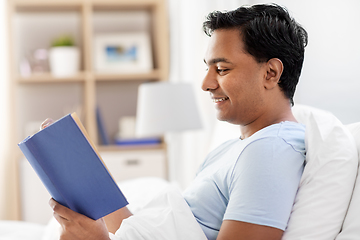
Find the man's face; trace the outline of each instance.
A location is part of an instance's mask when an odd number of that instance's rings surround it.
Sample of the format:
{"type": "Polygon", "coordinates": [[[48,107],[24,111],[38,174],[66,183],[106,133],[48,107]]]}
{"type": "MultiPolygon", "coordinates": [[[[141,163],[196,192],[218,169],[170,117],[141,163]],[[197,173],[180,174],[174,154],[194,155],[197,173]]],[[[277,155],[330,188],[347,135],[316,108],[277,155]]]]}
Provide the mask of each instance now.
{"type": "Polygon", "coordinates": [[[214,102],[217,112],[217,119],[245,126],[251,123],[261,116],[262,110],[264,107],[264,80],[266,77],[266,64],[257,62],[254,57],[247,53],[244,48],[244,44],[241,38],[238,30],[230,29],[232,30],[215,30],[210,39],[209,45],[204,60],[208,67],[208,71],[203,81],[202,89],[209,92],[214,102]]]}

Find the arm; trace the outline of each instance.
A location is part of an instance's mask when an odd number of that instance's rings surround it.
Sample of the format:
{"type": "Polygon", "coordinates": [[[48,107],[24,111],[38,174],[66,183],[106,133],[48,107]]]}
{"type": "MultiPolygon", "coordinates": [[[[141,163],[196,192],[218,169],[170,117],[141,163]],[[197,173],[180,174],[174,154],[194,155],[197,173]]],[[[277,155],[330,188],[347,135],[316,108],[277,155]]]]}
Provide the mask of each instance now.
{"type": "Polygon", "coordinates": [[[224,218],[218,236],[218,240],[242,239],[255,240],[280,240],[290,215],[303,168],[303,156],[298,153],[293,151],[292,147],[280,139],[270,138],[255,142],[250,145],[243,151],[240,163],[245,163],[247,158],[252,160],[246,165],[237,165],[240,170],[235,172],[241,174],[233,174],[234,178],[230,189],[231,193],[224,218]],[[240,171],[245,168],[247,171],[240,171]]]}
{"type": "Polygon", "coordinates": [[[121,224],[123,220],[131,216],[132,216],[132,214],[128,209],[127,207],[124,207],[114,212],[107,215],[103,218],[105,222],[109,232],[115,234],[115,232],[119,229],[121,224]]]}
{"type": "Polygon", "coordinates": [[[279,229],[260,225],[243,222],[232,220],[224,220],[221,226],[217,240],[280,240],[283,234],[283,231],[279,229]]]}

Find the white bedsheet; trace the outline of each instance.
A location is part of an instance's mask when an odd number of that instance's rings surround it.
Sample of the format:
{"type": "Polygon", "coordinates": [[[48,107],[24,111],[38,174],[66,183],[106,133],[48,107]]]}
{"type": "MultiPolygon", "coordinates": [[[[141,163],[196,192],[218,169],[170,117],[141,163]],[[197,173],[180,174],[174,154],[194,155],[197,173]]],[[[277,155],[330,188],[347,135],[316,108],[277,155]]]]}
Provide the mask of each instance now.
{"type": "Polygon", "coordinates": [[[32,223],[23,222],[15,221],[0,221],[0,240],[41,240],[46,226],[44,225],[32,223]]]}
{"type": "Polygon", "coordinates": [[[170,186],[166,188],[141,209],[140,209],[132,216],[124,220],[120,228],[115,235],[110,234],[111,240],[130,240],[134,239],[139,240],[190,240],[206,240],[206,237],[181,194],[177,187],[170,186]]]}
{"type": "MultiPolygon", "coordinates": [[[[121,228],[117,231],[115,235],[109,234],[113,240],[168,240],[206,240],[205,236],[187,204],[183,198],[178,187],[162,179],[156,178],[140,178],[119,183],[120,188],[130,203],[128,207],[135,215],[123,221],[121,228]]],[[[39,240],[58,240],[60,226],[53,218],[46,228],[43,237],[39,240]]]]}
{"type": "MultiPolygon", "coordinates": [[[[116,233],[116,235],[110,234],[111,238],[115,240],[176,240],[206,240],[205,235],[194,217],[191,211],[181,194],[179,188],[162,179],[154,178],[141,178],[118,183],[130,203],[128,207],[135,214],[124,221],[121,227],[116,233]]],[[[0,221],[0,240],[58,240],[60,227],[61,226],[53,219],[46,225],[32,223],[15,221],[0,221]]]]}

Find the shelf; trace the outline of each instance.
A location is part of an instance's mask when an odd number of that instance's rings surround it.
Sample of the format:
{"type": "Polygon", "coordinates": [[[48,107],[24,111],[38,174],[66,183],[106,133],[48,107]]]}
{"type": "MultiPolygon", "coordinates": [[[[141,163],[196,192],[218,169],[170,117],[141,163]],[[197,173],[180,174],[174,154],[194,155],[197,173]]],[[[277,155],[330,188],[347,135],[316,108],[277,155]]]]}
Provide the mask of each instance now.
{"type": "MultiPolygon", "coordinates": [[[[58,119],[71,112],[77,112],[89,135],[105,160],[109,160],[109,166],[115,177],[126,179],[141,176],[155,176],[167,178],[167,161],[166,156],[167,148],[166,143],[142,145],[129,145],[123,146],[115,145],[115,141],[110,141],[111,145],[101,145],[95,109],[100,108],[109,139],[113,139],[115,134],[119,132],[119,120],[123,117],[136,116],[137,108],[138,86],[144,82],[168,80],[169,62],[169,34],[167,6],[165,0],[6,0],[7,4],[9,55],[9,95],[11,99],[11,117],[10,126],[12,133],[9,140],[12,146],[10,159],[13,165],[9,173],[14,191],[9,192],[9,201],[20,202],[18,185],[18,160],[24,157],[16,144],[37,130],[40,122],[47,118],[58,119]],[[144,73],[96,72],[96,53],[94,46],[96,35],[105,34],[145,31],[149,33],[151,44],[152,66],[151,71],[144,73]],[[26,58],[33,69],[35,63],[34,52],[38,48],[49,49],[53,39],[65,33],[73,36],[76,45],[80,51],[80,72],[74,76],[58,78],[54,77],[50,71],[44,74],[36,73],[27,77],[21,76],[19,69],[22,59],[26,58]],[[124,163],[126,168],[118,167],[120,163],[124,163]]],[[[20,206],[12,206],[9,210],[13,215],[21,213],[20,206]]],[[[34,207],[41,213],[40,203],[34,207]]]]}
{"type": "Polygon", "coordinates": [[[13,0],[12,2],[15,7],[17,12],[22,12],[43,11],[57,11],[80,10],[82,5],[83,0],[56,0],[52,1],[34,0],[13,0]]]}
{"type": "Polygon", "coordinates": [[[39,83],[54,83],[65,82],[63,83],[70,82],[81,82],[85,81],[85,74],[84,72],[80,72],[79,74],[73,76],[67,77],[58,78],[53,76],[49,73],[38,74],[27,77],[18,76],[17,79],[18,83],[24,84],[39,83]]]}
{"type": "Polygon", "coordinates": [[[106,10],[106,11],[110,10],[115,10],[119,9],[119,8],[128,10],[137,9],[148,9],[156,5],[157,2],[160,2],[157,0],[135,0],[129,1],[109,0],[91,0],[92,4],[93,5],[95,10],[106,10]]]}
{"type": "Polygon", "coordinates": [[[161,78],[160,73],[158,70],[154,70],[148,73],[127,74],[116,74],[96,73],[95,75],[95,79],[99,81],[118,80],[145,80],[143,79],[150,80],[158,80],[161,78]]]}
{"type": "Polygon", "coordinates": [[[116,151],[114,152],[123,151],[132,151],[137,150],[135,151],[148,150],[162,150],[166,149],[166,145],[163,143],[159,144],[141,145],[129,145],[125,146],[113,145],[104,145],[98,146],[98,150],[101,152],[106,151],[116,151]]]}
{"type": "MultiPolygon", "coordinates": [[[[159,70],[154,70],[148,73],[127,74],[123,74],[109,73],[110,74],[103,73],[99,73],[91,74],[96,81],[123,81],[130,80],[141,81],[148,80],[146,81],[156,80],[160,80],[161,76],[159,70]]],[[[78,74],[73,76],[60,78],[52,76],[50,73],[39,74],[26,77],[19,76],[16,78],[18,83],[22,84],[41,83],[54,83],[65,82],[63,83],[70,82],[81,82],[85,81],[86,73],[82,72],[78,74]]]]}
{"type": "Polygon", "coordinates": [[[46,1],[42,0],[12,0],[13,4],[16,6],[16,10],[20,12],[33,11],[49,11],[54,10],[58,11],[69,10],[77,10],[81,8],[84,4],[88,4],[93,6],[97,10],[112,10],[118,8],[129,10],[130,9],[144,9],[153,7],[157,5],[160,0],[134,0],[130,1],[108,0],[51,0],[46,1]]]}

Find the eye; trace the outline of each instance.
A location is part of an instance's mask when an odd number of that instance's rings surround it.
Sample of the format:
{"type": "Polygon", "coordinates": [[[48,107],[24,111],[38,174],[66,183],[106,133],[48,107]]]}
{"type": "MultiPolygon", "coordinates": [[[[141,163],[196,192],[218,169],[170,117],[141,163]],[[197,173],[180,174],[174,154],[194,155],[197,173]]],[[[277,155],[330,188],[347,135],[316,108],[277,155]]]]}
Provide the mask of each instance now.
{"type": "Polygon", "coordinates": [[[225,75],[226,73],[229,69],[223,68],[217,68],[217,70],[215,71],[217,71],[219,75],[225,75]]]}

